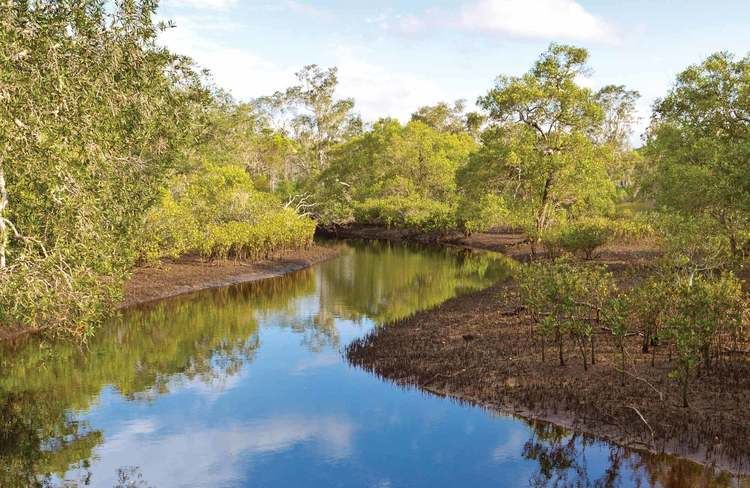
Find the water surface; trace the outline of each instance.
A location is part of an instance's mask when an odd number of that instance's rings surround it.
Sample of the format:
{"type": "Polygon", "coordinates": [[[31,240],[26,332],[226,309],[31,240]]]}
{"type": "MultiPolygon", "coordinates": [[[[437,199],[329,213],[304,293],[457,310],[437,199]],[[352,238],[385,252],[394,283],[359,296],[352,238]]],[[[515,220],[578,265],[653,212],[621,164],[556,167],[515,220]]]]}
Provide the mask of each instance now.
{"type": "Polygon", "coordinates": [[[347,364],[341,353],[344,345],[379,326],[437,304],[457,294],[485,287],[507,274],[509,264],[496,254],[415,248],[393,243],[346,244],[339,258],[284,277],[191,295],[131,311],[102,329],[87,346],[31,344],[17,352],[3,352],[0,385],[0,486],[27,486],[33,482],[52,485],[191,487],[282,486],[286,487],[557,486],[735,486],[729,475],[705,473],[699,466],[664,456],[644,455],[545,424],[534,424],[410,389],[402,389],[347,364]]]}

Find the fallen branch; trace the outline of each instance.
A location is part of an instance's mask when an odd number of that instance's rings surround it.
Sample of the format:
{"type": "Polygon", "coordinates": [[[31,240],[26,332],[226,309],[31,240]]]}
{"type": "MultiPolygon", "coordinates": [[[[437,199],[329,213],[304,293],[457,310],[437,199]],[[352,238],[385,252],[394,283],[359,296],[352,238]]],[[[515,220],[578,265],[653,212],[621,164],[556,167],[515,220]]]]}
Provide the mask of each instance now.
{"type": "Polygon", "coordinates": [[[647,385],[655,392],[659,395],[660,401],[664,401],[664,394],[644,378],[635,375],[624,370],[618,368],[614,366],[611,367],[619,373],[622,373],[632,378],[645,383],[647,385]]]}
{"type": "Polygon", "coordinates": [[[636,413],[648,428],[651,434],[652,443],[655,447],[655,433],[653,429],[642,414],[641,413],[635,406],[629,405],[628,408],[629,408],[636,412],[636,413]]]}

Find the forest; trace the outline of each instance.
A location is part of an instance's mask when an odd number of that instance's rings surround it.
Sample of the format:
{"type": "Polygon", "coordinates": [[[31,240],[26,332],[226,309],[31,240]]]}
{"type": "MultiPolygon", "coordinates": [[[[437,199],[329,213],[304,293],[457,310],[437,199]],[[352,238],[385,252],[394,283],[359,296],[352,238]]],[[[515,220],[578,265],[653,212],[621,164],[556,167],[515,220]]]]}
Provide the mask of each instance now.
{"type": "Polygon", "coordinates": [[[250,101],[239,101],[213,84],[210,74],[158,43],[159,33],[174,26],[155,21],[157,3],[150,0],[120,0],[114,8],[101,1],[0,2],[0,328],[27,329],[61,339],[88,340],[115,310],[132,268],[192,254],[206,260],[259,260],[279,250],[310,247],[316,232],[366,225],[406,230],[434,238],[510,229],[525,234],[532,256],[516,273],[521,298],[550,361],[573,361],[563,354],[563,342],[576,344],[583,367],[595,362],[594,332],[603,328],[619,351],[625,381],[624,338],[639,335],[644,352],[667,344],[684,406],[689,404],[690,381],[699,369],[709,371],[719,362],[747,354],[748,295],[743,278],[750,250],[750,58],[720,51],[685,68],[655,104],[640,147],[633,147],[638,92],[616,84],[593,90],[578,83],[590,69],[587,49],[553,42],[521,76],[500,74],[471,112],[467,101],[443,102],[417,109],[406,124],[388,116],[373,122],[361,120],[354,100],[337,96],[337,69],[308,65],[297,72],[298,84],[250,101]],[[648,268],[626,283],[593,259],[607,243],[653,242],[661,251],[648,268]]]}

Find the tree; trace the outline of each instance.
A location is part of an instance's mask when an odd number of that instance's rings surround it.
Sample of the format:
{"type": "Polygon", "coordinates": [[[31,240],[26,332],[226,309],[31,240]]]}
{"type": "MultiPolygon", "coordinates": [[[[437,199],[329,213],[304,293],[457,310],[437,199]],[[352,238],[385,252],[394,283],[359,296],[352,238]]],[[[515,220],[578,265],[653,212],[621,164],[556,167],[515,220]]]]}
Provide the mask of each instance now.
{"type": "Polygon", "coordinates": [[[33,2],[4,2],[0,3],[0,131],[3,135],[0,173],[4,174],[0,186],[0,255],[5,264],[0,271],[0,324],[46,326],[61,325],[81,337],[106,311],[104,304],[116,300],[124,272],[132,265],[143,213],[158,199],[159,189],[193,139],[187,129],[201,119],[199,108],[210,96],[187,59],[174,55],[155,42],[161,27],[152,21],[156,5],[151,0],[124,0],[113,5],[95,0],[64,2],[41,0],[33,2]]]}
{"type": "Polygon", "coordinates": [[[602,108],[604,116],[601,125],[593,128],[593,137],[600,144],[612,144],[623,150],[629,148],[633,125],[636,121],[636,103],[640,96],[639,92],[632,90],[628,90],[622,85],[607,85],[596,92],[594,96],[597,104],[602,108]]]}
{"type": "Polygon", "coordinates": [[[731,54],[722,52],[711,55],[703,63],[691,66],[679,74],[674,85],[666,97],[656,102],[648,136],[646,153],[655,163],[657,170],[657,201],[671,209],[689,215],[703,215],[714,220],[729,240],[732,253],[737,259],[746,254],[750,235],[750,98],[750,57],[735,59],[731,54]]]}
{"type": "Polygon", "coordinates": [[[681,385],[683,407],[688,407],[688,397],[690,380],[694,369],[702,362],[706,369],[710,368],[712,355],[719,339],[723,333],[735,334],[742,325],[746,307],[745,300],[740,282],[732,274],[725,274],[718,277],[700,276],[690,280],[678,280],[674,306],[671,310],[666,323],[666,330],[675,347],[677,354],[677,365],[673,373],[681,385]]]}
{"type": "Polygon", "coordinates": [[[564,367],[564,336],[569,333],[579,347],[584,368],[588,368],[588,358],[587,347],[591,346],[591,363],[595,364],[594,327],[599,325],[601,318],[600,313],[614,287],[611,274],[598,267],[586,266],[577,266],[562,260],[549,263],[533,263],[523,267],[519,277],[519,288],[521,299],[529,311],[534,322],[538,323],[543,340],[542,356],[544,361],[544,336],[553,335],[558,351],[559,364],[564,367]]]}
{"type": "Polygon", "coordinates": [[[626,369],[626,361],[625,340],[629,332],[629,305],[627,296],[617,296],[607,302],[603,315],[603,323],[608,326],[614,339],[619,352],[620,360],[621,387],[625,385],[626,369]]]}
{"type": "Polygon", "coordinates": [[[466,105],[464,100],[456,100],[452,106],[444,102],[441,102],[433,106],[425,106],[421,107],[411,115],[411,120],[421,122],[441,132],[448,132],[456,134],[466,132],[472,135],[476,135],[484,121],[484,116],[476,112],[465,113],[466,105]]]}
{"type": "Polygon", "coordinates": [[[282,131],[273,129],[262,106],[254,103],[239,103],[226,93],[218,92],[205,110],[205,122],[201,130],[199,143],[187,154],[182,162],[182,173],[189,173],[197,169],[206,161],[222,165],[235,165],[243,168],[248,172],[259,187],[273,191],[292,179],[295,173],[295,164],[299,158],[300,148],[298,143],[282,131]]]}
{"type": "Polygon", "coordinates": [[[337,71],[335,67],[324,70],[316,65],[308,65],[296,74],[299,84],[291,87],[283,92],[277,92],[267,100],[275,108],[282,111],[282,117],[290,116],[291,130],[295,139],[300,143],[305,153],[305,157],[300,168],[301,177],[316,176],[327,167],[329,153],[333,146],[360,132],[362,128],[362,120],[353,114],[354,102],[351,98],[335,99],[335,91],[338,84],[337,71]]]}
{"type": "Polygon", "coordinates": [[[564,45],[552,44],[527,73],[520,77],[500,76],[494,88],[478,102],[488,113],[493,126],[482,135],[483,146],[472,159],[461,177],[465,187],[475,187],[481,190],[510,195],[533,214],[532,230],[538,236],[553,223],[561,210],[577,213],[594,208],[600,209],[612,203],[613,187],[606,173],[607,146],[598,143],[594,135],[603,132],[604,110],[596,94],[576,83],[576,78],[587,72],[588,53],[585,49],[564,45]]]}
{"type": "Polygon", "coordinates": [[[335,149],[332,154],[330,167],[322,174],[318,187],[317,200],[326,203],[322,220],[326,222],[343,222],[354,217],[354,209],[360,208],[359,216],[371,223],[387,224],[384,220],[391,219],[393,224],[421,221],[427,222],[438,215],[441,222],[452,217],[456,198],[455,173],[464,163],[476,144],[468,134],[441,132],[419,121],[413,121],[404,126],[394,119],[383,119],[374,124],[372,130],[354,138],[335,149]]]}

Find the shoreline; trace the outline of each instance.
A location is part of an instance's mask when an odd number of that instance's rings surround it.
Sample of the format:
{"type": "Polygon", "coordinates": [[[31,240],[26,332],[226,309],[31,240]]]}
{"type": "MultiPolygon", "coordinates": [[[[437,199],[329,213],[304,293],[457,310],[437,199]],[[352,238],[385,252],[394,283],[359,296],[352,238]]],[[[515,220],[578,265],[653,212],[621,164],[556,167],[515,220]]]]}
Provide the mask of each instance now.
{"type": "MultiPolygon", "coordinates": [[[[130,278],[125,282],[122,301],[113,308],[118,311],[176,297],[211,289],[219,288],[281,276],[298,271],[335,257],[339,254],[339,250],[332,246],[316,244],[307,249],[280,251],[262,261],[223,260],[210,262],[195,258],[185,257],[172,261],[167,261],[151,266],[138,266],[132,269],[130,278]]],[[[12,345],[21,340],[44,333],[49,328],[40,327],[0,327],[0,345],[12,345]]]]}
{"type": "MultiPolygon", "coordinates": [[[[546,361],[542,361],[538,336],[529,333],[531,327],[514,297],[516,285],[510,280],[479,291],[455,297],[435,307],[378,329],[366,337],[349,345],[344,352],[350,363],[393,383],[466,402],[506,415],[550,423],[584,434],[607,440],[627,448],[656,455],[667,454],[709,469],[718,469],[742,477],[750,474],[750,413],[744,406],[750,404],[750,364],[727,359],[721,371],[697,378],[693,381],[691,406],[686,410],[677,405],[677,384],[668,377],[672,368],[666,348],[658,348],[656,365],[651,367],[651,355],[640,353],[640,338],[632,337],[628,349],[632,361],[625,386],[620,386],[620,376],[613,361],[615,354],[602,331],[598,331],[597,364],[584,371],[573,344],[566,345],[567,364],[560,368],[552,357],[552,348],[549,344],[546,361]],[[721,375],[731,378],[722,384],[721,375]]],[[[649,246],[606,246],[595,261],[606,266],[622,280],[647,268],[659,251],[649,246]]],[[[437,243],[500,252],[519,261],[527,259],[527,246],[517,234],[481,234],[468,237],[453,237],[437,243]]],[[[357,229],[340,237],[371,238],[378,235],[376,229],[357,229]]],[[[412,241],[411,236],[389,231],[379,238],[412,241]]]]}
{"type": "MultiPolygon", "coordinates": [[[[706,389],[705,394],[695,397],[687,412],[673,402],[677,388],[667,378],[669,366],[657,364],[657,372],[645,379],[651,386],[628,376],[625,387],[620,387],[619,374],[607,363],[610,352],[601,341],[597,355],[597,365],[584,372],[571,345],[566,366],[558,366],[548,350],[547,362],[542,363],[527,325],[518,320],[513,306],[500,300],[514,285],[506,282],[478,291],[455,297],[433,308],[380,328],[364,338],[349,345],[344,352],[350,363],[396,384],[463,401],[506,415],[550,423],[581,433],[608,440],[625,447],[654,454],[666,454],[707,467],[712,467],[738,475],[748,476],[747,415],[742,408],[749,400],[744,397],[732,415],[724,415],[728,405],[713,401],[717,386],[710,377],[695,381],[694,390],[706,389]],[[720,439],[730,422],[738,425],[720,439]],[[662,392],[664,399],[660,401],[652,387],[662,392]]],[[[636,371],[639,378],[648,368],[648,364],[639,364],[636,371]]],[[[746,385],[740,385],[739,392],[750,392],[746,385]]],[[[638,348],[637,338],[631,345],[633,350],[638,348]]]]}
{"type": "Polygon", "coordinates": [[[158,265],[136,267],[125,285],[123,299],[116,309],[122,310],[196,292],[278,277],[301,270],[333,258],[339,255],[339,250],[334,247],[315,244],[308,249],[282,251],[262,261],[223,260],[209,262],[196,259],[184,258],[171,262],[163,262],[158,265]]]}
{"type": "MultiPolygon", "coordinates": [[[[738,441],[750,438],[744,430],[750,429],[750,415],[736,415],[731,420],[742,419],[745,429],[727,444],[712,432],[705,432],[698,445],[679,438],[679,429],[690,425],[707,412],[692,409],[677,427],[677,435],[663,436],[670,426],[660,425],[658,415],[635,401],[644,399],[653,402],[653,390],[667,391],[669,386],[662,381],[649,389],[634,379],[628,379],[631,396],[624,401],[620,398],[619,424],[604,401],[605,411],[598,413],[582,397],[600,398],[608,390],[619,390],[618,375],[606,369],[608,352],[604,346],[598,353],[600,364],[589,368],[600,376],[583,374],[574,351],[568,351],[567,375],[554,374],[560,370],[548,357],[546,364],[522,362],[511,356],[524,356],[519,351],[532,351],[535,346],[516,304],[497,297],[513,290],[512,282],[502,282],[480,291],[457,296],[437,306],[391,324],[346,347],[346,358],[353,364],[396,384],[463,401],[506,415],[554,424],[584,434],[608,440],[625,447],[657,454],[667,454],[708,467],[715,467],[735,474],[748,475],[748,448],[743,452],[740,464],[721,453],[728,444],[736,451],[738,441]],[[518,337],[491,337],[504,318],[509,332],[526,335],[526,343],[518,343],[518,337]],[[551,407],[540,403],[541,398],[557,404],[551,407]],[[581,384],[590,381],[595,385],[592,391],[581,384]],[[550,381],[523,383],[534,378],[550,381]],[[500,361],[493,361],[487,356],[500,357],[500,361]],[[558,381],[562,383],[551,390],[551,385],[558,381]],[[655,435],[651,424],[658,428],[655,435]]],[[[125,287],[124,298],[116,309],[121,310],[200,291],[277,277],[303,269],[340,255],[337,247],[317,244],[308,249],[285,251],[259,262],[225,260],[210,262],[187,258],[152,266],[135,268],[125,287]]],[[[470,237],[453,235],[440,239],[412,232],[371,227],[362,229],[343,229],[335,236],[341,239],[375,239],[495,251],[520,261],[527,257],[524,241],[518,234],[476,234],[470,237]]],[[[617,271],[648,263],[652,248],[636,254],[625,249],[626,261],[622,263],[623,249],[607,250],[595,260],[617,271]]],[[[14,335],[0,336],[0,342],[7,342],[42,331],[28,329],[14,335]]],[[[750,403],[749,385],[738,390],[748,393],[738,405],[750,403]]],[[[661,417],[668,417],[674,406],[665,409],[661,417]]],[[[709,388],[705,397],[716,393],[709,388]]],[[[702,389],[704,385],[696,381],[695,386],[702,389]]]]}

